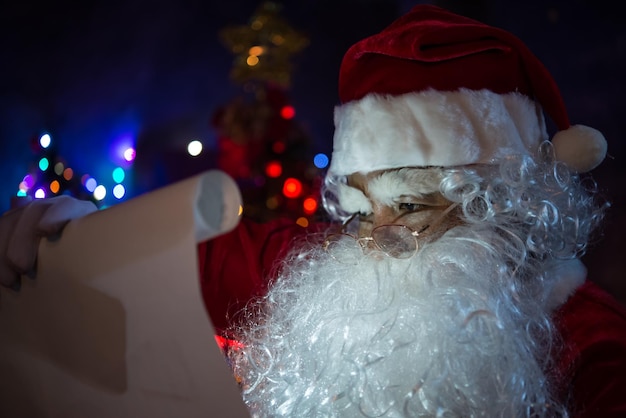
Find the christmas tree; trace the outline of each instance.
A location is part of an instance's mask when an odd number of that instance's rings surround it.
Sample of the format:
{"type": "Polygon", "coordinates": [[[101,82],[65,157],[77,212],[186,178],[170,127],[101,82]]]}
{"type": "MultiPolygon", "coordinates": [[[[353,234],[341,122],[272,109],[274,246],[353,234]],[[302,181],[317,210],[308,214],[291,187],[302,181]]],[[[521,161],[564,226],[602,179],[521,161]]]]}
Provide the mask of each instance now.
{"type": "Polygon", "coordinates": [[[243,93],[215,111],[211,121],[218,134],[218,148],[217,167],[235,178],[242,191],[245,214],[260,221],[288,216],[304,226],[319,213],[319,186],[320,172],[329,163],[325,155],[313,156],[311,150],[311,140],[296,118],[296,112],[289,99],[288,95],[293,69],[291,57],[308,45],[308,39],[290,26],[280,15],[280,5],[273,2],[263,2],[246,25],[227,27],[220,32],[220,38],[235,56],[231,74],[231,80],[241,87],[243,93]]]}

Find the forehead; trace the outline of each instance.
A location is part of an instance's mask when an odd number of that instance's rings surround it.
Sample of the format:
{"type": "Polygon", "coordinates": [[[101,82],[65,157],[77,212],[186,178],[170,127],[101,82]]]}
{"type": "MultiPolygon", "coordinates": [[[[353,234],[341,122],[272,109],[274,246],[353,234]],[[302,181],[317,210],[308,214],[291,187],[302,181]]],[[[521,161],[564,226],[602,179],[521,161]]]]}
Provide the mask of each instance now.
{"type": "Polygon", "coordinates": [[[400,169],[379,171],[368,173],[356,173],[348,176],[348,185],[358,189],[369,195],[373,193],[376,194],[381,192],[392,193],[398,195],[413,195],[430,194],[439,191],[439,186],[443,176],[443,170],[440,168],[404,168],[400,169]]]}

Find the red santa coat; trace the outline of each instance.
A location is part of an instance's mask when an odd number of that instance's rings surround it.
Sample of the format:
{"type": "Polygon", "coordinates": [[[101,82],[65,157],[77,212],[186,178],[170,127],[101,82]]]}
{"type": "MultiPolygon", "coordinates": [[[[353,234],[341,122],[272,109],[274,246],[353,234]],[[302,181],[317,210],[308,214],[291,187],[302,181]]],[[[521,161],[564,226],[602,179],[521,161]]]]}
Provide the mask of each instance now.
{"type": "MultiPolygon", "coordinates": [[[[557,371],[550,371],[556,377],[563,400],[570,406],[573,418],[626,418],[626,309],[607,293],[592,282],[587,281],[555,312],[554,321],[561,334],[565,348],[556,357],[557,371]]],[[[307,230],[289,221],[278,221],[262,224],[243,221],[234,231],[199,245],[199,264],[201,275],[203,296],[210,316],[218,332],[223,334],[233,322],[237,321],[237,315],[249,300],[264,295],[277,263],[296,239],[306,233],[320,232],[312,228],[307,230]]]]}

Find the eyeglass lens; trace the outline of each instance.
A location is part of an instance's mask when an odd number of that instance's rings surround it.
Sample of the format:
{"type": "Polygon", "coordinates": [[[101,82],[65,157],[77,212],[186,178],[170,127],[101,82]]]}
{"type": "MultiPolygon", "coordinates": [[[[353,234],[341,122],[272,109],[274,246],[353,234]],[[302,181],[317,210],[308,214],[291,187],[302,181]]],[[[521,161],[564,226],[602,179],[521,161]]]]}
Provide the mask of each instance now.
{"type": "Polygon", "coordinates": [[[411,230],[405,226],[401,225],[385,225],[375,228],[372,232],[372,237],[380,249],[391,257],[398,258],[409,258],[417,251],[417,241],[411,230]]]}
{"type": "Polygon", "coordinates": [[[348,264],[356,264],[362,255],[362,249],[355,237],[345,234],[334,234],[327,237],[324,244],[324,249],[330,253],[337,261],[348,264]]]}

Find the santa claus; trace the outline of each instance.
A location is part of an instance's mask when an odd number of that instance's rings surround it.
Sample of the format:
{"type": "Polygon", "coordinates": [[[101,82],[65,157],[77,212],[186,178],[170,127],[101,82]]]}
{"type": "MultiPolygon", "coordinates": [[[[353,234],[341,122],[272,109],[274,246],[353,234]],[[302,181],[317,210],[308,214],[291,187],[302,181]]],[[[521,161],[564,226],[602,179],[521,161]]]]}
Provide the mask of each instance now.
{"type": "MultiPolygon", "coordinates": [[[[571,126],[561,96],[550,74],[521,41],[510,33],[432,6],[419,5],[380,33],[356,43],[344,56],[339,81],[341,104],[335,111],[334,151],[323,189],[324,204],[333,222],[304,229],[290,222],[276,221],[262,225],[243,220],[234,231],[199,245],[202,291],[210,317],[226,342],[224,346],[253,417],[626,417],[626,313],[623,307],[590,280],[580,259],[606,208],[585,175],[604,159],[607,144],[599,131],[580,125],[571,126]],[[550,139],[547,132],[544,111],[559,131],[550,139]]],[[[52,210],[55,233],[66,220],[90,211],[65,196],[54,203],[29,207],[35,219],[52,210]]],[[[22,273],[31,268],[34,256],[22,262],[0,263],[0,281],[8,286],[16,284],[16,264],[22,273]]],[[[21,212],[13,212],[0,226],[10,232],[21,212]]],[[[15,252],[4,238],[0,253],[15,252]]]]}
{"type": "Polygon", "coordinates": [[[229,318],[224,331],[239,344],[228,351],[246,401],[255,416],[290,417],[496,417],[617,416],[626,413],[626,406],[617,394],[624,379],[606,373],[611,366],[626,372],[626,317],[620,307],[586,279],[586,270],[579,259],[606,208],[582,177],[603,160],[607,145],[598,130],[570,123],[558,89],[546,69],[518,38],[504,31],[430,6],[419,5],[380,33],[356,43],[343,58],[339,82],[341,105],[336,108],[333,159],[324,183],[325,208],[342,227],[318,228],[305,235],[291,227],[242,225],[234,232],[203,245],[204,291],[214,318],[229,318]],[[558,133],[549,141],[543,110],[558,128],[558,133]],[[241,310],[252,294],[260,296],[241,310]],[[605,324],[621,324],[622,330],[605,324]]]}

